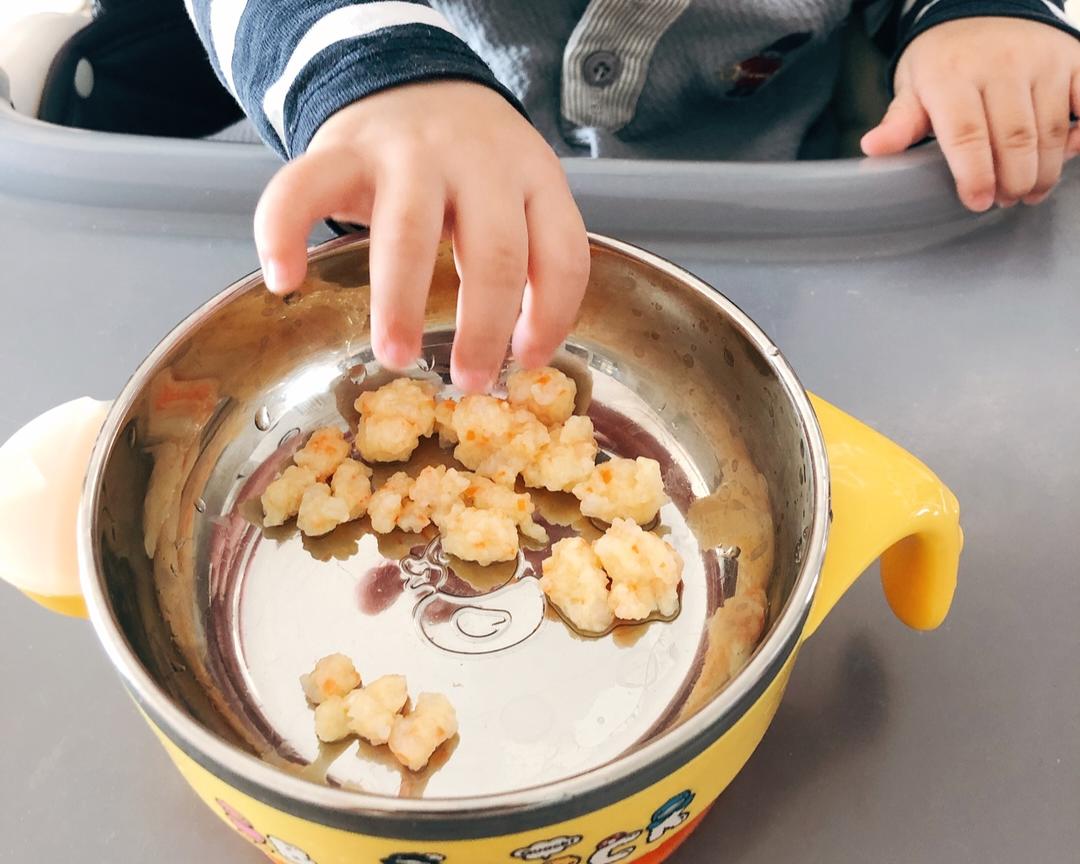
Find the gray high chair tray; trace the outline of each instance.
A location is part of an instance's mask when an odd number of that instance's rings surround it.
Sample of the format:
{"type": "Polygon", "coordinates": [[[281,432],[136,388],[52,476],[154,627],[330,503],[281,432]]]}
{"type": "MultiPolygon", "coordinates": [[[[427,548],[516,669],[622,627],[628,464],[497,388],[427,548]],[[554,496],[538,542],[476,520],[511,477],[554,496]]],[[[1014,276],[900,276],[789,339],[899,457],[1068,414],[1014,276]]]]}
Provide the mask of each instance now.
{"type": "MultiPolygon", "coordinates": [[[[881,610],[881,591],[861,579],[802,653],[801,667],[763,744],[674,862],[1065,862],[1080,848],[1080,681],[1076,665],[1080,539],[1080,242],[1080,174],[1073,168],[1049,204],[971,218],[957,203],[937,148],[926,147],[896,159],[770,165],[569,161],[567,169],[590,228],[646,247],[687,267],[732,298],[780,344],[808,387],[881,430],[931,464],[963,502],[967,543],[956,603],[942,629],[914,638],[881,610]]],[[[0,417],[0,440],[40,411],[73,397],[115,394],[144,355],[184,315],[255,265],[250,213],[277,160],[258,146],[103,135],[50,127],[0,108],[0,362],[6,373],[0,417]]],[[[0,862],[252,862],[262,860],[191,795],[133,711],[88,626],[46,613],[7,590],[0,599],[0,736],[6,743],[0,782],[0,862]]]]}

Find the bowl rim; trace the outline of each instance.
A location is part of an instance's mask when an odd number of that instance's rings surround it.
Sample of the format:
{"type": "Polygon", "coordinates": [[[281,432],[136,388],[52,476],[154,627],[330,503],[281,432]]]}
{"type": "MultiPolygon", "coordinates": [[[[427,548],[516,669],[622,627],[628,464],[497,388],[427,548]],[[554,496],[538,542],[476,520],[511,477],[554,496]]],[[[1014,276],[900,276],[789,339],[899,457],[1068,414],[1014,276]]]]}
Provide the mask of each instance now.
{"type": "MultiPolygon", "coordinates": [[[[102,474],[111,451],[122,435],[121,422],[145,386],[155,365],[208,315],[264,282],[260,270],[243,277],[198,308],[168,333],[139,365],[110,408],[90,459],[78,516],[77,541],[81,584],[91,623],[112,665],[143,712],[188,757],[238,790],[286,812],[333,827],[375,836],[423,839],[498,836],[556,823],[606,807],[654,784],[704,751],[746,712],[784,667],[798,644],[816,592],[829,530],[829,469],[823,436],[810,400],[789,363],[756,323],[719,291],[677,265],[629,243],[589,233],[591,247],[624,256],[675,279],[710,300],[749,339],[781,383],[794,408],[809,449],[812,519],[801,566],[784,609],[745,667],[708,704],[685,722],[620,758],[560,780],[509,792],[465,797],[405,799],[331,787],[294,776],[237,747],[205,728],[176,705],[145,669],[127,641],[109,603],[104,584],[101,554],[96,541],[102,474]]],[[[311,263],[369,243],[365,235],[335,238],[308,251],[311,263]]]]}

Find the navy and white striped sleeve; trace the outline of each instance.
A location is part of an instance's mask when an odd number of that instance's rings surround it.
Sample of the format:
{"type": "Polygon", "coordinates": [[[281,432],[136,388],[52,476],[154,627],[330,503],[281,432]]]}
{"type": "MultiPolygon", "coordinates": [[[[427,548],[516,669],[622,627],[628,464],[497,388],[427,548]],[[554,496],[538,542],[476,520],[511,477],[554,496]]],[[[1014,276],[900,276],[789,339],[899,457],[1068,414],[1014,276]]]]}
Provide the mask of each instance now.
{"type": "Polygon", "coordinates": [[[1010,17],[1040,22],[1080,37],[1080,2],[1076,0],[904,0],[900,12],[897,49],[894,58],[894,66],[905,49],[915,38],[934,26],[953,20],[976,17],[1010,17]]]}
{"type": "Polygon", "coordinates": [[[454,32],[446,19],[424,2],[364,2],[360,0],[184,0],[217,75],[241,105],[265,141],[287,159],[302,153],[321,124],[338,110],[366,96],[400,84],[439,79],[457,79],[478,82],[502,93],[518,110],[524,112],[514,95],[497,80],[489,68],[454,32]]]}

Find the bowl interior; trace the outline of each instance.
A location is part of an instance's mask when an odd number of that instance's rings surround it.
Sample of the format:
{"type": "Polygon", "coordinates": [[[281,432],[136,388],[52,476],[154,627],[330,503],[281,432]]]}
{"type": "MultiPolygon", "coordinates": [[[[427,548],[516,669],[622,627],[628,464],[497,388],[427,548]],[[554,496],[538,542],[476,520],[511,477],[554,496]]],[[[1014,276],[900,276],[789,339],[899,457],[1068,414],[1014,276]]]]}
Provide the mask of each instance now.
{"type": "MultiPolygon", "coordinates": [[[[558,362],[581,382],[578,406],[593,418],[604,453],[658,459],[671,500],[661,513],[661,529],[686,561],[680,614],[672,620],[625,627],[597,640],[573,634],[545,603],[535,577],[543,551],[535,550],[506,565],[478,568],[447,560],[417,536],[374,537],[363,520],[312,542],[288,527],[267,532],[256,526],[258,496],[310,430],[327,423],[355,429],[354,397],[387,379],[371,355],[368,333],[367,245],[351,241],[334,243],[314,256],[306,290],[284,301],[270,296],[254,277],[223,294],[170,335],[128,386],[97,485],[92,537],[111,611],[131,651],[167,698],[207,730],[291,774],[380,796],[454,799],[540,787],[612,762],[665,735],[713,702],[745,658],[723,656],[723,633],[713,626],[719,607],[755,585],[768,590],[767,638],[801,572],[815,510],[809,439],[791,396],[776,372],[776,351],[717,295],[620,245],[595,241],[590,285],[578,324],[558,362]],[[458,709],[462,733],[419,775],[399,769],[384,751],[364,745],[319,746],[298,679],[319,656],[338,651],[351,655],[365,678],[405,673],[412,692],[445,692],[458,709]],[[737,575],[720,547],[739,547],[737,575]]],[[[422,356],[411,376],[447,380],[457,286],[452,257],[443,249],[433,281],[422,356]]],[[[565,495],[536,495],[554,538],[597,531],[569,514],[565,495]]],[[[420,458],[440,462],[446,458],[431,444],[420,458]]]]}

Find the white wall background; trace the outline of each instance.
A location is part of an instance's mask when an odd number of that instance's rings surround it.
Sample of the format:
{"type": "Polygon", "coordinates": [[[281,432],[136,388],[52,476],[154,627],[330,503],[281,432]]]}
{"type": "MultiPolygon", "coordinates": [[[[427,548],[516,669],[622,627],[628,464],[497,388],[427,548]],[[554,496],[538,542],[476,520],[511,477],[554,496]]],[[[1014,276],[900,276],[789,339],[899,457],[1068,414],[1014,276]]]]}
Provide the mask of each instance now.
{"type": "Polygon", "coordinates": [[[89,7],[87,0],[0,0],[0,30],[4,29],[14,21],[27,15],[42,12],[61,12],[66,13],[75,12],[89,7]]]}

